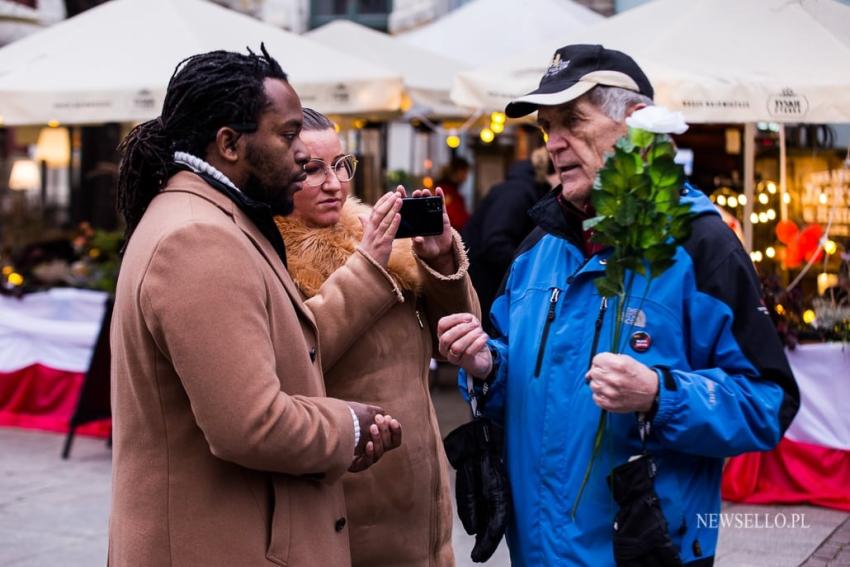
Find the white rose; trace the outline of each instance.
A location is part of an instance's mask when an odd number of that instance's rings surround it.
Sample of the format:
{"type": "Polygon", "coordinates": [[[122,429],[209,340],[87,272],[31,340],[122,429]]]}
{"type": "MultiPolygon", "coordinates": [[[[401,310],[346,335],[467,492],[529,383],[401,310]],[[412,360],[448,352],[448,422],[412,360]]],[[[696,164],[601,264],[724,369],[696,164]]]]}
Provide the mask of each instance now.
{"type": "Polygon", "coordinates": [[[674,112],[660,106],[648,106],[635,111],[626,119],[626,123],[629,127],[636,128],[659,134],[682,134],[689,128],[681,112],[674,112]]]}

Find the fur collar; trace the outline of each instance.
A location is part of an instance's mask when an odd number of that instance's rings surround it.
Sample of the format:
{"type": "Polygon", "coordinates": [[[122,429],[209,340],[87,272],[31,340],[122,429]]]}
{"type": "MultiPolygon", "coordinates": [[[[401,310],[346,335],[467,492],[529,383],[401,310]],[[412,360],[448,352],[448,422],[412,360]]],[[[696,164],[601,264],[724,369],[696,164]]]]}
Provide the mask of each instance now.
{"type": "MultiPolygon", "coordinates": [[[[371,208],[353,197],[349,197],[343,206],[339,222],[334,226],[322,228],[310,228],[294,216],[278,217],[275,220],[286,245],[288,264],[288,271],[302,292],[308,297],[313,297],[331,274],[343,265],[354,252],[362,237],[363,230],[359,217],[371,214],[371,208]]],[[[387,270],[402,289],[418,294],[422,286],[422,280],[410,239],[395,239],[387,270]]]]}

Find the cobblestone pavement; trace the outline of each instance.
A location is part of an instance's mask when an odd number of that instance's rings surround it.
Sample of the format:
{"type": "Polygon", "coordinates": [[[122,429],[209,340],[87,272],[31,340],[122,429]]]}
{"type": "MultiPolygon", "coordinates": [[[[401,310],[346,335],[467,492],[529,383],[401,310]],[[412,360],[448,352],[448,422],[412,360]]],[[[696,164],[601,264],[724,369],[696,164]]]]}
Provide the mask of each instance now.
{"type": "Polygon", "coordinates": [[[850,519],[845,519],[843,523],[835,529],[829,537],[819,546],[808,560],[804,563],[804,567],[850,567],[850,519]]]}
{"type": "MultiPolygon", "coordinates": [[[[103,440],[84,438],[76,439],[69,461],[60,460],[63,435],[0,427],[0,564],[4,567],[37,567],[57,565],[64,567],[105,566],[108,513],[109,506],[111,454],[103,440]]],[[[850,566],[850,524],[847,513],[805,506],[750,506],[726,505],[723,513],[755,518],[755,524],[749,528],[722,528],[716,564],[721,567],[850,566]],[[776,520],[765,524],[764,517],[776,518],[780,515],[789,520],[793,517],[804,518],[803,526],[778,528],[776,520]]],[[[468,419],[466,407],[451,388],[438,388],[433,394],[444,433],[468,419]]],[[[456,520],[454,532],[454,544],[459,567],[473,567],[469,555],[473,542],[456,520]]],[[[506,567],[510,565],[506,547],[503,543],[487,566],[506,567]]]]}

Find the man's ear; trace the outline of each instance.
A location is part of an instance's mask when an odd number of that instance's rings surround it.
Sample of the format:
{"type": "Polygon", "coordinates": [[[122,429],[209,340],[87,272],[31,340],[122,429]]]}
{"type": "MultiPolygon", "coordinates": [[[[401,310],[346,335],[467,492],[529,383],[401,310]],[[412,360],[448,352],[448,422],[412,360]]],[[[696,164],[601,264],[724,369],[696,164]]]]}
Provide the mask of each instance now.
{"type": "Polygon", "coordinates": [[[220,159],[228,163],[235,163],[240,158],[241,152],[241,144],[242,134],[232,128],[226,126],[220,128],[216,133],[214,144],[215,152],[220,159]]]}
{"type": "Polygon", "coordinates": [[[641,102],[635,104],[631,106],[627,109],[625,114],[625,118],[628,118],[634,112],[643,108],[647,107],[646,103],[641,102]]]}

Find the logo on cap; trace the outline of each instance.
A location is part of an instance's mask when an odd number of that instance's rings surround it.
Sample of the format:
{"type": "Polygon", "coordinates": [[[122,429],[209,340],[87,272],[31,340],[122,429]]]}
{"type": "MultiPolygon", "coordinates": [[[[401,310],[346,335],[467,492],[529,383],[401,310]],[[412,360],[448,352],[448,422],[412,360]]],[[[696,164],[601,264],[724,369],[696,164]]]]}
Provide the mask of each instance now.
{"type": "Polygon", "coordinates": [[[565,69],[569,66],[570,60],[562,61],[561,58],[561,53],[556,52],[545,74],[546,76],[550,76],[556,74],[565,69]]]}

